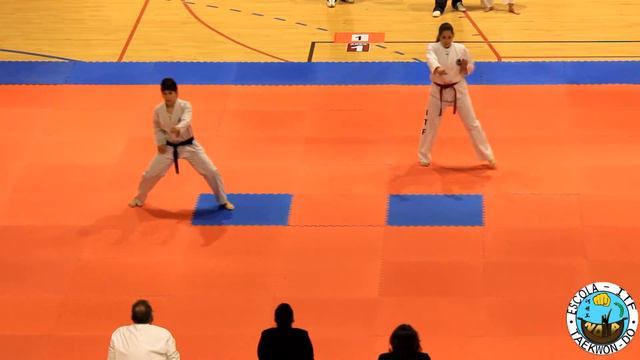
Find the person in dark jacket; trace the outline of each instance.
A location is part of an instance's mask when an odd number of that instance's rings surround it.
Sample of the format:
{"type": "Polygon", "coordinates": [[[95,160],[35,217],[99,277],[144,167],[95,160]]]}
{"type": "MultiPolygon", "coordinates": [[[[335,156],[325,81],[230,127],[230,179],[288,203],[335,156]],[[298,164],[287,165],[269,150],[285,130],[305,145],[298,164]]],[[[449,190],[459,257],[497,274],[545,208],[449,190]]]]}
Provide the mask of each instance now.
{"type": "Polygon", "coordinates": [[[422,352],[419,336],[416,330],[411,326],[407,324],[402,324],[394,330],[390,337],[390,349],[388,353],[384,353],[379,356],[379,360],[430,360],[429,354],[422,352]]]}
{"type": "Polygon", "coordinates": [[[291,327],[294,321],[293,310],[289,304],[283,303],[278,306],[275,311],[275,317],[276,327],[264,330],[261,335],[258,346],[258,356],[259,360],[314,360],[312,343],[306,330],[291,327]]]}

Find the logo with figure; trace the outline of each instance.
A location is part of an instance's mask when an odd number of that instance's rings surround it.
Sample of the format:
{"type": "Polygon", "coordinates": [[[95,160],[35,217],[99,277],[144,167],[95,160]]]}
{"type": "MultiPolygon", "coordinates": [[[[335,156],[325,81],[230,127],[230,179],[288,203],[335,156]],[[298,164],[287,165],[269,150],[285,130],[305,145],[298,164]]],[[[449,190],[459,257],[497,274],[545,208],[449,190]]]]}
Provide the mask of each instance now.
{"type": "Polygon", "coordinates": [[[634,300],[626,290],[615,284],[606,282],[596,282],[588,285],[579,290],[572,298],[567,309],[567,325],[572,338],[580,348],[590,353],[598,355],[608,355],[618,352],[628,345],[635,335],[638,324],[638,312],[634,300]]]}

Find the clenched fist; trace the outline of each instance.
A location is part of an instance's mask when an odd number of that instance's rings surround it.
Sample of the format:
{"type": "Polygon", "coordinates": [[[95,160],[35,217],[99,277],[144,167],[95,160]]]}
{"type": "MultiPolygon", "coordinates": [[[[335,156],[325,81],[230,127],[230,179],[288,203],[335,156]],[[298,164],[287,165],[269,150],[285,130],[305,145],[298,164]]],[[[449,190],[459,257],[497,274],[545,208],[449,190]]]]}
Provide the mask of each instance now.
{"type": "Polygon", "coordinates": [[[602,306],[607,307],[610,305],[611,301],[610,297],[605,293],[597,295],[596,295],[593,300],[595,305],[599,305],[602,306]]]}

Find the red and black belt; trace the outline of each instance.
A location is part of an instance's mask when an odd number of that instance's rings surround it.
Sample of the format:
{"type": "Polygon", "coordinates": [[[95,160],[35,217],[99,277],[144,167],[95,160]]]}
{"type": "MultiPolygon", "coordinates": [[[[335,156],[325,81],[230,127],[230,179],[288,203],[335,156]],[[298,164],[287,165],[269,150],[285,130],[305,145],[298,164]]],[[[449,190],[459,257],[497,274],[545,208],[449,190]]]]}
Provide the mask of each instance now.
{"type": "Polygon", "coordinates": [[[451,88],[453,89],[454,93],[453,113],[455,114],[457,109],[457,92],[455,86],[459,82],[448,84],[442,84],[436,83],[434,82],[433,84],[439,87],[440,105],[440,109],[439,116],[443,115],[442,114],[443,94],[444,90],[451,88]]]}

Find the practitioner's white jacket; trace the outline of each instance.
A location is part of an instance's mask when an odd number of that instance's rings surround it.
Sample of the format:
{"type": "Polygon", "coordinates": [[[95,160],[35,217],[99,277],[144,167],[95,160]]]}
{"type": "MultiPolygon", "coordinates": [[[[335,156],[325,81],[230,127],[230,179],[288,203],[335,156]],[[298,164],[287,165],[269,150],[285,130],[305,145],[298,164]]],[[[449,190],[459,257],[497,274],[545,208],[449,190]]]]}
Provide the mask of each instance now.
{"type": "Polygon", "coordinates": [[[164,328],[149,324],[131,324],[133,325],[123,326],[114,331],[111,338],[108,353],[108,360],[179,360],[180,356],[176,348],[176,343],[170,332],[164,328]]]}
{"type": "Polygon", "coordinates": [[[469,74],[473,71],[475,66],[468,50],[463,44],[453,42],[449,48],[444,48],[439,42],[429,44],[427,54],[427,61],[430,69],[432,82],[442,84],[447,84],[456,83],[464,80],[464,75],[460,73],[460,66],[456,63],[458,59],[465,59],[468,61],[467,70],[469,74]],[[434,74],[434,71],[438,66],[446,70],[447,75],[440,75],[434,74]]]}
{"type": "Polygon", "coordinates": [[[178,143],[193,137],[191,125],[192,115],[192,109],[191,105],[188,101],[177,99],[171,118],[168,113],[164,102],[155,107],[153,119],[155,135],[155,140],[157,145],[165,145],[167,140],[173,143],[178,143]],[[180,135],[177,137],[169,132],[174,126],[180,129],[180,135]]]}

